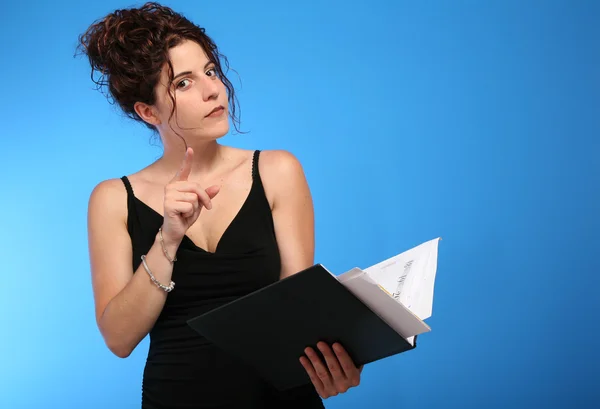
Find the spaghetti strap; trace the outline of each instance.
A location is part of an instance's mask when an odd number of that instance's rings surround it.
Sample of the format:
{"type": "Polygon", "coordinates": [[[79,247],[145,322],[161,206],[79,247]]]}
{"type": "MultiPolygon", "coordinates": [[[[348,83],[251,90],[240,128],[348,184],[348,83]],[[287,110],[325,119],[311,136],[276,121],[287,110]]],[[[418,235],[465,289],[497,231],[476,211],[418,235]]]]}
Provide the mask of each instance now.
{"type": "Polygon", "coordinates": [[[126,177],[128,176],[122,176],[120,179],[122,180],[125,186],[129,197],[132,198],[134,195],[132,187],[128,178],[126,177]]]}
{"type": "Polygon", "coordinates": [[[252,178],[255,179],[260,177],[258,169],[258,163],[260,152],[260,150],[255,150],[253,154],[252,167],[252,178]]]}

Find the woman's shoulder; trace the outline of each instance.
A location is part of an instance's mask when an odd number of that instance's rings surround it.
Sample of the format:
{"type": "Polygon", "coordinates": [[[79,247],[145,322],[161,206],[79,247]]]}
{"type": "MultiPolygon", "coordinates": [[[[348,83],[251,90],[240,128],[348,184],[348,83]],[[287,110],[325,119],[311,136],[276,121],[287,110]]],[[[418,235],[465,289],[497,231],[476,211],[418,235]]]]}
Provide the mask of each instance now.
{"type": "Polygon", "coordinates": [[[292,152],[285,150],[265,150],[260,153],[259,167],[260,165],[261,175],[278,179],[288,177],[296,177],[302,174],[303,172],[302,166],[298,158],[292,152]]]}
{"type": "Polygon", "coordinates": [[[296,155],[286,150],[265,150],[260,152],[259,171],[269,202],[273,205],[283,200],[293,199],[299,195],[304,196],[309,195],[307,183],[302,164],[296,155]]]}
{"type": "Polygon", "coordinates": [[[129,175],[116,176],[99,181],[92,189],[90,196],[90,201],[102,202],[102,204],[115,203],[121,205],[121,199],[126,199],[127,193],[127,186],[132,184],[131,180],[144,179],[144,174],[143,169],[129,175]]]}
{"type": "MultiPolygon", "coordinates": [[[[245,149],[229,147],[229,151],[233,153],[232,157],[245,158],[249,161],[254,159],[254,153],[258,153],[258,165],[261,178],[274,179],[297,176],[302,173],[302,166],[299,160],[294,154],[289,151],[281,149],[262,150],[260,149],[245,149]]],[[[237,162],[240,163],[245,162],[238,159],[237,162]]]]}
{"type": "Polygon", "coordinates": [[[250,157],[255,153],[259,153],[261,162],[266,161],[270,165],[281,166],[279,165],[287,166],[299,163],[297,157],[289,151],[281,149],[276,149],[264,150],[259,148],[255,149],[239,148],[229,146],[225,148],[234,155],[250,157]]]}
{"type": "Polygon", "coordinates": [[[97,182],[95,186],[92,189],[90,196],[90,200],[100,200],[104,201],[111,200],[120,196],[125,197],[127,192],[124,182],[120,177],[114,177],[97,182]]]}
{"type": "Polygon", "coordinates": [[[91,225],[93,220],[105,220],[103,221],[113,220],[126,221],[127,208],[124,204],[127,199],[127,192],[122,179],[116,177],[114,178],[106,179],[99,182],[94,186],[89,196],[88,205],[88,221],[91,225]]]}

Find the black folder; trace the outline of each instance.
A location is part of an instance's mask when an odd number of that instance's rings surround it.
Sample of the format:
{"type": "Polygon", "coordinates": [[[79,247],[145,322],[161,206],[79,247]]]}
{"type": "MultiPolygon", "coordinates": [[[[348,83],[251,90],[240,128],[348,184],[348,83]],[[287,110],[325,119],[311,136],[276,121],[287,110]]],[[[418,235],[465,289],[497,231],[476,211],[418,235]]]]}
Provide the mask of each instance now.
{"type": "Polygon", "coordinates": [[[211,342],[255,368],[260,375],[278,390],[285,390],[310,383],[310,379],[299,360],[307,346],[312,346],[319,355],[316,343],[323,341],[331,345],[337,341],[346,349],[357,366],[369,363],[416,348],[416,336],[412,345],[388,325],[319,263],[309,268],[272,284],[200,316],[188,320],[188,325],[211,342]]]}

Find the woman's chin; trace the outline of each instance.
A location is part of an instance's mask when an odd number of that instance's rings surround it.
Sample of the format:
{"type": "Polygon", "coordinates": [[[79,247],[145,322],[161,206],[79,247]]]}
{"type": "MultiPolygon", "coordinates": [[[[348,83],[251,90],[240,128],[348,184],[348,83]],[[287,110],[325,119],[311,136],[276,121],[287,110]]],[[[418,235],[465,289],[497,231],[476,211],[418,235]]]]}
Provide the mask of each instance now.
{"type": "Polygon", "coordinates": [[[198,140],[206,141],[215,140],[219,139],[227,135],[229,131],[229,127],[227,123],[224,125],[215,125],[206,130],[206,128],[194,135],[191,136],[198,140]]]}

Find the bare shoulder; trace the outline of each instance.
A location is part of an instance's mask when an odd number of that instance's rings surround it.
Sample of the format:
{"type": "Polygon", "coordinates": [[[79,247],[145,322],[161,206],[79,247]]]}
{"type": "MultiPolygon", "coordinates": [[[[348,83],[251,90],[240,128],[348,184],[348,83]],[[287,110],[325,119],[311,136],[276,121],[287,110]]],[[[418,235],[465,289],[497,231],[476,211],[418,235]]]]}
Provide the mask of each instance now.
{"type": "Polygon", "coordinates": [[[264,184],[268,199],[275,206],[278,200],[290,194],[307,193],[308,188],[302,164],[294,154],[285,150],[266,150],[261,152],[259,163],[259,171],[264,184]]]}
{"type": "Polygon", "coordinates": [[[266,150],[261,152],[260,159],[260,163],[267,172],[291,172],[292,174],[302,172],[301,164],[298,158],[291,152],[284,150],[266,150]]]}
{"type": "Polygon", "coordinates": [[[126,194],[125,187],[123,181],[119,178],[110,178],[102,181],[95,185],[93,189],[90,197],[101,197],[107,194],[112,195],[120,195],[125,196],[126,194]]]}
{"type": "Polygon", "coordinates": [[[93,216],[98,213],[100,213],[114,217],[123,216],[123,220],[125,220],[126,212],[126,190],[122,180],[118,178],[112,178],[99,182],[92,190],[89,198],[88,207],[88,215],[93,216]]]}

